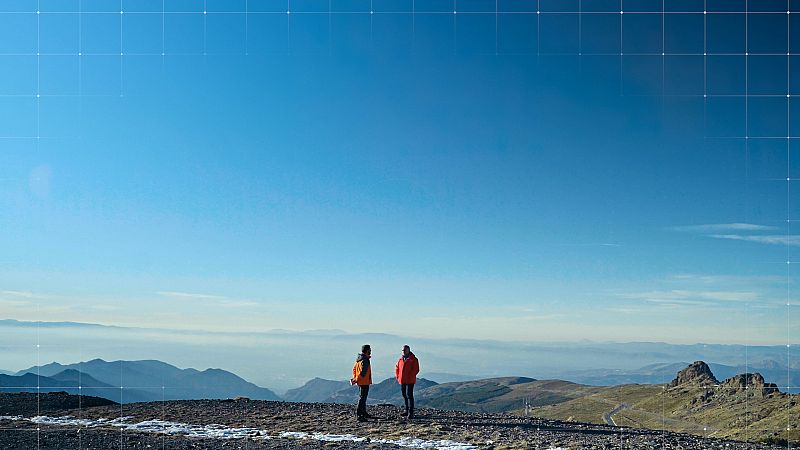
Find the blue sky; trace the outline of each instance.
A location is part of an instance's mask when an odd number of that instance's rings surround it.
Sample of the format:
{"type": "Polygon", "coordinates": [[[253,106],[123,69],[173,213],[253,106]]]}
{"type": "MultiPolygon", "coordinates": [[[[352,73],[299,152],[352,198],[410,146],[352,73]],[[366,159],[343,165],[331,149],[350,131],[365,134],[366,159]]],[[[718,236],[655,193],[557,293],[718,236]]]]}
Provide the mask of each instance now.
{"type": "Polygon", "coordinates": [[[330,2],[297,1],[286,2],[205,2],[174,1],[22,1],[6,3],[0,17],[0,90],[0,312],[8,318],[218,330],[337,328],[352,332],[390,332],[416,336],[540,340],[598,339],[625,341],[784,343],[797,340],[793,266],[798,237],[789,220],[799,218],[794,183],[798,146],[793,122],[798,78],[795,15],[785,14],[786,2],[757,3],[770,14],[719,14],[722,4],[684,1],[667,2],[676,14],[652,14],[654,2],[625,2],[627,15],[617,14],[618,2],[592,3],[593,11],[579,15],[571,2],[532,2],[486,2],[450,2],[409,3],[400,1],[330,2]]]}

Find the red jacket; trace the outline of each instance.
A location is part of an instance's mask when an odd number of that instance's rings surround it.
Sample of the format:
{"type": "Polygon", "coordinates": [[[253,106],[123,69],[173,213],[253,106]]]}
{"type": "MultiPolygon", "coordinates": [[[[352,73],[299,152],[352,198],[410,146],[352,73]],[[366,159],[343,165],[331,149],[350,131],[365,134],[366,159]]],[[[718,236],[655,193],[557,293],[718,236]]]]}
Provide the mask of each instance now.
{"type": "Polygon", "coordinates": [[[398,361],[395,368],[395,374],[399,384],[416,384],[416,376],[419,372],[419,362],[413,353],[409,353],[408,357],[405,359],[401,356],[398,361]]]}

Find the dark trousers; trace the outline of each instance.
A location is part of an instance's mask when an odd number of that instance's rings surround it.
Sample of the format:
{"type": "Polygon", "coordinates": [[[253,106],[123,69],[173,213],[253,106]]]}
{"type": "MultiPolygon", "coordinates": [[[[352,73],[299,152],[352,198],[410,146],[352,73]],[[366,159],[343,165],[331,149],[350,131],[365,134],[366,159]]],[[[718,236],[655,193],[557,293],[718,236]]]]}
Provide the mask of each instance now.
{"type": "Polygon", "coordinates": [[[414,404],[414,393],[413,395],[414,388],[414,384],[401,384],[401,392],[404,399],[405,405],[405,409],[409,416],[413,416],[414,404]]]}
{"type": "Polygon", "coordinates": [[[357,409],[357,416],[361,417],[367,415],[366,406],[367,399],[370,385],[360,385],[360,394],[357,409]]]}

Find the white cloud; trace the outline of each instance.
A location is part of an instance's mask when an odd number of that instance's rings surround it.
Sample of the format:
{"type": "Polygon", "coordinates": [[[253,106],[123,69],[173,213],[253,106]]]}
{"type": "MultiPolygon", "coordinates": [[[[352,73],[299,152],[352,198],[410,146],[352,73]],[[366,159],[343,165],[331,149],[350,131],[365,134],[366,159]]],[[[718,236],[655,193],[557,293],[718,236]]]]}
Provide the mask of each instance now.
{"type": "Polygon", "coordinates": [[[0,299],[0,306],[3,306],[5,308],[10,308],[17,309],[24,308],[31,309],[32,303],[25,301],[4,300],[0,299]]]}
{"type": "Polygon", "coordinates": [[[0,295],[5,296],[17,297],[26,298],[35,298],[37,297],[34,293],[26,291],[2,290],[4,291],[0,291],[0,295]]]}
{"type": "Polygon", "coordinates": [[[160,291],[155,294],[167,297],[187,299],[215,300],[228,299],[224,296],[213,295],[207,294],[191,293],[171,291],[160,291]]]}
{"type": "Polygon", "coordinates": [[[658,290],[636,293],[620,294],[625,298],[642,300],[647,302],[692,305],[706,305],[710,303],[723,302],[747,302],[757,300],[758,296],[755,292],[745,291],[699,290],[690,290],[675,289],[671,290],[658,290]]]}
{"type": "Polygon", "coordinates": [[[674,282],[686,283],[686,282],[704,285],[722,284],[728,286],[735,284],[748,284],[757,283],[761,284],[768,283],[772,284],[779,283],[785,287],[786,280],[786,276],[768,275],[759,276],[757,275],[727,275],[707,274],[685,273],[679,273],[668,276],[665,281],[674,282]]]}
{"type": "Polygon", "coordinates": [[[669,227],[667,229],[671,231],[688,232],[703,234],[708,237],[719,239],[735,240],[772,245],[779,245],[800,246],[800,235],[766,234],[745,234],[751,232],[774,231],[779,229],[779,227],[745,223],[728,223],[726,224],[707,224],[669,227]]]}
{"type": "Polygon", "coordinates": [[[160,296],[188,300],[194,300],[207,301],[221,306],[234,307],[251,307],[260,305],[257,301],[246,299],[240,299],[217,295],[197,293],[192,293],[172,291],[160,291],[155,293],[160,296]]]}
{"type": "Polygon", "coordinates": [[[708,236],[719,239],[740,240],[750,242],[774,245],[781,245],[800,246],[800,235],[752,235],[730,234],[713,234],[708,236]]]}
{"type": "Polygon", "coordinates": [[[765,231],[776,230],[778,227],[746,223],[724,223],[720,224],[705,224],[669,227],[668,230],[673,231],[705,233],[714,232],[737,231],[765,231]]]}
{"type": "Polygon", "coordinates": [[[259,304],[258,302],[251,300],[226,299],[226,300],[219,301],[220,305],[235,307],[249,307],[258,306],[259,304]]]}

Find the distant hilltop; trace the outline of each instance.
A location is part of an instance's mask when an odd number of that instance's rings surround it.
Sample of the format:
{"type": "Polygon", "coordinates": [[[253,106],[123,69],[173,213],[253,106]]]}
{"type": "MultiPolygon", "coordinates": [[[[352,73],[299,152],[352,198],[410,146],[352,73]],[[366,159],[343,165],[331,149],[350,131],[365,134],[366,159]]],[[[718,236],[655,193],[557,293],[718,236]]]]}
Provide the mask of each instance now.
{"type": "Polygon", "coordinates": [[[669,385],[669,387],[676,387],[684,384],[709,385],[718,385],[719,381],[715,377],[710,368],[704,361],[696,361],[678,373],[676,377],[669,385]]]}

